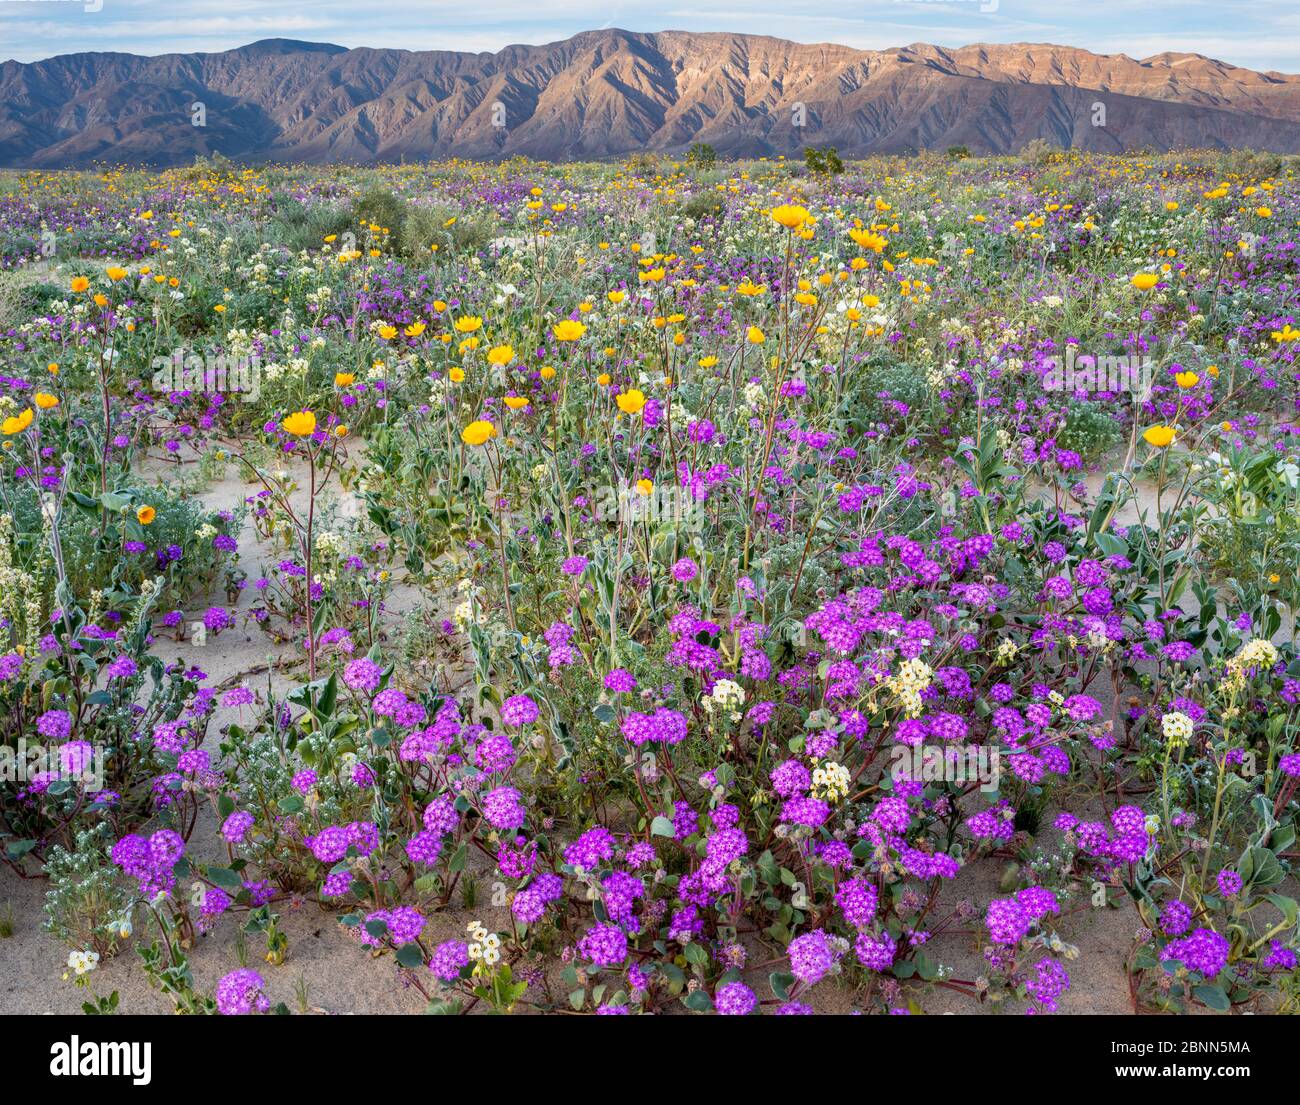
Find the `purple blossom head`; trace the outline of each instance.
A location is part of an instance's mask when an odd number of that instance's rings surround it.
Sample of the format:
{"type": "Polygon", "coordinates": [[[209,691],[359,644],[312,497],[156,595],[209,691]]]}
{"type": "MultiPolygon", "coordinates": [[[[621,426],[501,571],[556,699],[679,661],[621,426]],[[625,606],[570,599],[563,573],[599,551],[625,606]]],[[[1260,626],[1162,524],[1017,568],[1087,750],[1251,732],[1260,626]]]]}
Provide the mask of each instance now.
{"type": "Polygon", "coordinates": [[[618,668],[609,672],[604,678],[604,687],[614,693],[629,693],[636,688],[636,680],[632,674],[624,669],[618,668]]]}
{"type": "Polygon", "coordinates": [[[230,844],[242,843],[246,838],[255,821],[254,815],[246,811],[236,811],[228,816],[222,824],[221,833],[223,838],[230,844]]]}
{"type": "Polygon", "coordinates": [[[501,709],[502,720],[507,724],[518,727],[522,727],[536,721],[540,712],[536,703],[528,695],[515,695],[505,700],[501,709]]]}
{"type": "Polygon", "coordinates": [[[699,570],[695,561],[687,556],[676,561],[671,568],[671,573],[674,579],[681,583],[687,583],[696,578],[699,570]]]}
{"type": "Polygon", "coordinates": [[[577,950],[580,957],[598,967],[614,967],[622,964],[627,956],[627,943],[626,936],[621,928],[613,924],[601,923],[589,928],[578,944],[577,950]]]}
{"type": "Polygon", "coordinates": [[[724,984],[715,992],[714,1005],[719,1015],[742,1016],[751,1014],[758,1007],[758,999],[752,990],[741,981],[724,984]]]}
{"type": "Polygon", "coordinates": [[[256,971],[248,968],[239,968],[225,975],[217,984],[215,995],[218,1012],[223,1015],[245,1015],[269,1012],[270,1002],[263,992],[264,980],[256,971]]]}
{"type": "Polygon", "coordinates": [[[345,666],[343,679],[346,686],[353,690],[371,693],[378,687],[383,674],[383,669],[376,663],[368,658],[363,657],[352,661],[345,666]]]}
{"type": "Polygon", "coordinates": [[[72,716],[65,710],[55,709],[47,711],[37,719],[37,730],[42,736],[54,741],[66,741],[72,732],[72,716]]]}
{"type": "Polygon", "coordinates": [[[434,949],[428,964],[429,970],[439,979],[444,982],[454,982],[459,976],[462,969],[469,965],[470,959],[468,946],[465,942],[457,940],[449,940],[441,943],[434,949]]]}

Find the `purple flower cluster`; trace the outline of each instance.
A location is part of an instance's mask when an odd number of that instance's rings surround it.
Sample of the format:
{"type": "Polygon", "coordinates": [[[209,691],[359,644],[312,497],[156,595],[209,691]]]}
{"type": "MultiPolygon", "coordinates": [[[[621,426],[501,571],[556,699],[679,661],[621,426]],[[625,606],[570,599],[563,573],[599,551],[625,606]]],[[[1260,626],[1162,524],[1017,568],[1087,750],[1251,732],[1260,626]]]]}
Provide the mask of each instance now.
{"type": "Polygon", "coordinates": [[[628,952],[626,935],[618,925],[607,923],[598,923],[587,930],[576,947],[580,957],[598,967],[612,967],[620,965],[625,961],[628,952]]]}
{"type": "Polygon", "coordinates": [[[526,695],[517,695],[506,699],[501,708],[501,718],[507,724],[517,727],[523,727],[536,721],[540,712],[536,703],[526,695]]]}
{"type": "Polygon", "coordinates": [[[495,828],[501,830],[516,830],[524,825],[527,817],[520,792],[513,787],[501,786],[485,794],[482,799],[482,815],[495,828]]]}
{"type": "Polygon", "coordinates": [[[563,893],[563,881],[560,876],[548,872],[538,876],[536,880],[516,894],[511,904],[512,913],[522,924],[534,924],[544,916],[547,906],[561,897],[563,893]]]}
{"type": "Polygon", "coordinates": [[[270,1011],[270,1002],[263,992],[264,980],[256,971],[248,968],[239,968],[221,977],[216,987],[215,996],[218,1012],[222,1015],[246,1015],[270,1011]]]}
{"type": "Polygon", "coordinates": [[[381,947],[385,935],[396,947],[411,943],[418,939],[427,923],[417,909],[405,905],[388,910],[375,911],[367,915],[359,930],[359,937],[364,944],[375,947],[381,947]]]}
{"type": "Polygon", "coordinates": [[[447,983],[454,982],[470,961],[469,948],[465,942],[453,939],[442,942],[434,950],[429,960],[428,969],[440,980],[447,983]]]}
{"type": "Polygon", "coordinates": [[[243,842],[256,821],[254,815],[246,811],[238,811],[229,815],[222,824],[221,831],[222,837],[230,844],[238,844],[243,842]]]}
{"type": "Polygon", "coordinates": [[[1028,887],[1017,892],[1011,899],[992,899],[987,909],[985,921],[994,944],[1015,945],[1028,934],[1033,925],[1049,914],[1059,912],[1060,906],[1055,893],[1039,887],[1028,887]]]}
{"type": "Polygon", "coordinates": [[[679,744],[687,737],[688,725],[686,718],[677,711],[661,706],[651,715],[640,713],[632,713],[622,720],[621,730],[625,739],[636,748],[649,743],[679,744]]]}
{"type": "Polygon", "coordinates": [[[1190,970],[1198,972],[1207,978],[1215,978],[1227,964],[1230,950],[1230,942],[1225,936],[1211,929],[1198,928],[1188,936],[1171,941],[1161,953],[1161,961],[1179,961],[1190,970]]]}
{"type": "Polygon", "coordinates": [[[116,842],[111,851],[111,860],[128,875],[137,879],[139,891],[146,899],[153,899],[162,894],[170,894],[175,885],[174,868],[184,854],[184,842],[178,833],[169,829],[159,829],[147,839],[135,834],[128,834],[116,842]]]}
{"type": "Polygon", "coordinates": [[[314,836],[305,838],[304,842],[310,849],[317,860],[323,863],[335,863],[344,858],[350,849],[355,848],[359,856],[367,856],[379,846],[378,830],[375,825],[365,822],[353,822],[345,826],[328,826],[314,836]]]}
{"type": "Polygon", "coordinates": [[[823,929],[817,929],[794,938],[787,947],[791,973],[799,980],[809,986],[818,982],[834,969],[839,957],[831,940],[823,929]]]}
{"type": "Polygon", "coordinates": [[[758,1005],[758,999],[752,990],[742,982],[732,982],[719,987],[715,994],[714,1003],[718,1015],[741,1016],[752,1014],[758,1005]]]}

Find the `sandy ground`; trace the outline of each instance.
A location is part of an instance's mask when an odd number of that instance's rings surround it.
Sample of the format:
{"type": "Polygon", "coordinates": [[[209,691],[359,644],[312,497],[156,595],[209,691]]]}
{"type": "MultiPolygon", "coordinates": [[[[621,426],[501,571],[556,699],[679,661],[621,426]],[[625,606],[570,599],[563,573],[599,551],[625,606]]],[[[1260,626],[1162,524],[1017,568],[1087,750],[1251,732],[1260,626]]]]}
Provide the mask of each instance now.
{"type": "MultiPolygon", "coordinates": [[[[294,1010],[333,1014],[419,1013],[425,1005],[420,993],[403,984],[391,956],[375,956],[338,925],[334,915],[309,902],[295,909],[284,903],[278,907],[290,948],[282,966],[265,965],[256,936],[248,939],[245,960],[265,977],[269,996],[294,1010]]],[[[45,880],[23,879],[0,867],[0,910],[13,909],[14,934],[0,941],[0,1014],[77,1013],[87,994],[62,978],[68,949],[40,929],[45,880]]],[[[1061,1014],[1132,1013],[1124,964],[1140,919],[1129,901],[1121,895],[1119,908],[1083,908],[1062,920],[1055,931],[1079,948],[1080,957],[1068,965],[1073,984],[1060,1003],[1061,1014]]],[[[160,638],[160,652],[168,661],[183,655],[210,673],[209,685],[220,685],[267,661],[294,659],[288,647],[278,647],[260,632],[239,627],[210,640],[202,649],[160,638]]],[[[124,1013],[170,1013],[170,1000],[151,989],[133,947],[128,947],[93,974],[96,993],[119,991],[124,1013]]],[[[220,976],[240,965],[236,917],[225,916],[209,934],[199,936],[189,957],[198,990],[210,994],[220,976]]],[[[930,958],[950,969],[950,978],[970,980],[983,973],[978,920],[933,939],[927,948],[930,958]]],[[[434,915],[425,936],[433,942],[461,935],[469,919],[480,919],[490,927],[509,928],[507,907],[492,907],[485,891],[472,911],[458,905],[434,915]]],[[[940,906],[946,910],[962,896],[980,904],[995,896],[1004,861],[992,859],[970,865],[944,893],[940,906]]],[[[909,983],[903,993],[929,1014],[996,1012],[997,1006],[982,1006],[953,989],[909,983]]],[[[232,508],[257,489],[233,466],[201,496],[214,509],[232,508]]],[[[831,978],[803,997],[821,1012],[852,1013],[862,994],[831,978]]],[[[197,859],[223,859],[215,813],[205,808],[191,838],[190,851],[197,859]]],[[[246,525],[240,539],[241,565],[253,578],[263,561],[280,558],[246,525]]],[[[390,603],[389,624],[420,601],[414,588],[396,589],[390,603]]],[[[235,718],[236,710],[219,709],[209,728],[207,745],[214,753],[221,728],[235,718]]],[[[1048,813],[1036,842],[1050,853],[1057,841],[1048,813]]],[[[769,966],[749,979],[761,997],[769,994],[766,977],[769,966]]],[[[340,516],[356,515],[357,503],[344,495],[338,503],[340,516]]],[[[291,673],[272,676],[279,688],[296,682],[291,673]]],[[[767,954],[762,948],[751,948],[751,967],[767,954]]],[[[564,988],[551,973],[552,990],[563,1001],[564,988]]],[[[161,466],[151,473],[167,480],[176,474],[161,466]]],[[[1129,507],[1120,521],[1132,523],[1137,517],[1129,507]]],[[[238,608],[250,605],[245,591],[238,608]]]]}

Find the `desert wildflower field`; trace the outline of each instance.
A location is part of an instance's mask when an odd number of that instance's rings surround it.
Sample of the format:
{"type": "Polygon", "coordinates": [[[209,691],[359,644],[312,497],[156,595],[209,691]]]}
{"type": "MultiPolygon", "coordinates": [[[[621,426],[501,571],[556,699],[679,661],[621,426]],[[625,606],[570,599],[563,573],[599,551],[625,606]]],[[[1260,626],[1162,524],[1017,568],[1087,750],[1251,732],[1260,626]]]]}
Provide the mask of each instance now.
{"type": "Polygon", "coordinates": [[[1300,1009],[1296,828],[1300,778],[1300,159],[1240,153],[972,158],[956,152],[828,166],[639,156],[619,163],[441,162],[375,168],[243,167],[220,158],[169,171],[0,173],[0,1011],[122,1013],[894,1014],[1285,1013],[1300,1009]]]}

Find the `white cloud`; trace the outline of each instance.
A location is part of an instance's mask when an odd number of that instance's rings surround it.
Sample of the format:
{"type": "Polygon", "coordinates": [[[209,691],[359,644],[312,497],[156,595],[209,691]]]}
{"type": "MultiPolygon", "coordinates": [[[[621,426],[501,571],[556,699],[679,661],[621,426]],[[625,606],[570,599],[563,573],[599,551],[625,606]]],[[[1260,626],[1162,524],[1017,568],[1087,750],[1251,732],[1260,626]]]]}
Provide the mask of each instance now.
{"type": "Polygon", "coordinates": [[[230,49],[266,37],[293,37],[341,45],[491,51],[517,43],[541,44],[566,38],[578,31],[612,26],[641,31],[666,29],[744,31],[808,42],[833,42],[865,49],[883,49],[925,40],[949,47],[973,43],[1051,42],[1140,58],[1168,50],[1201,53],[1251,67],[1300,72],[1300,12],[1293,0],[1254,0],[1249,4],[1226,4],[1219,0],[1107,0],[1104,5],[1063,5],[1057,0],[998,0],[996,12],[981,12],[979,0],[857,0],[851,5],[831,7],[821,0],[708,0],[708,6],[692,8],[680,1],[665,10],[619,0],[594,7],[589,0],[546,0],[541,4],[515,0],[378,0],[361,7],[353,0],[316,0],[308,4],[278,0],[103,0],[102,12],[85,12],[82,3],[53,0],[0,0],[0,56],[32,61],[52,54],[105,48],[137,53],[230,49]]]}

